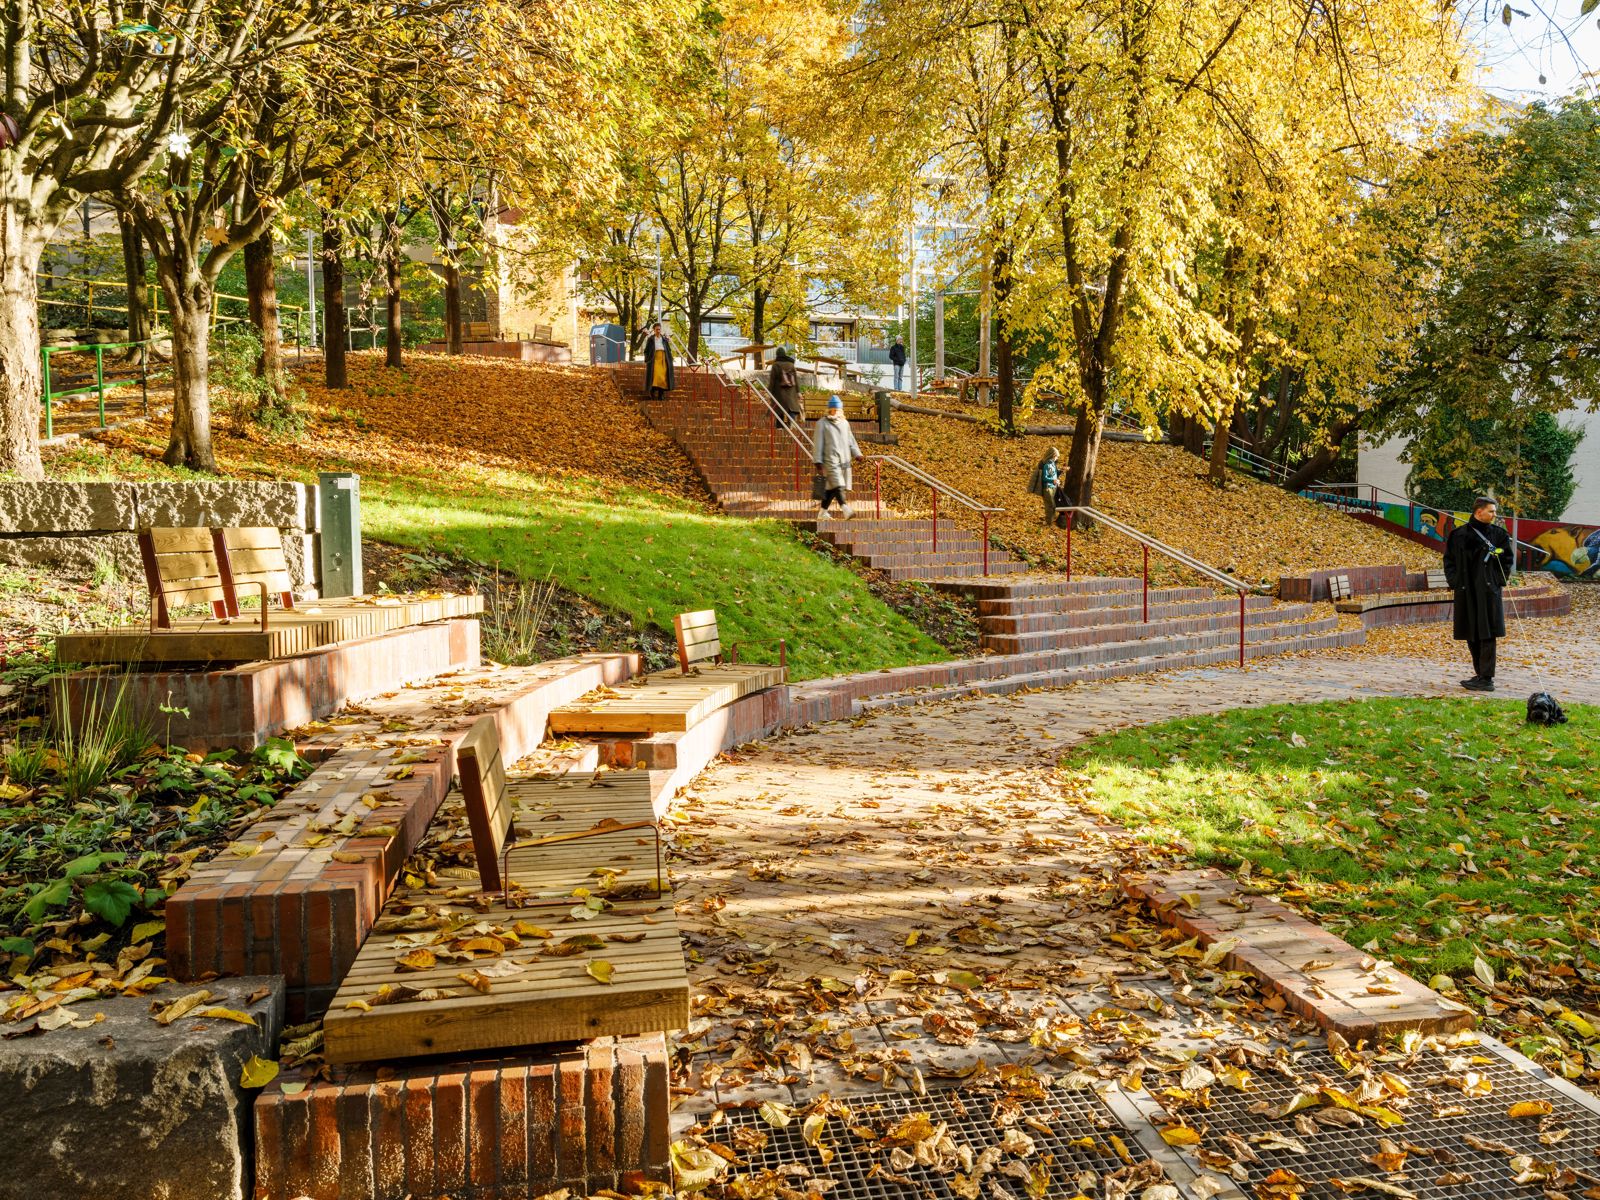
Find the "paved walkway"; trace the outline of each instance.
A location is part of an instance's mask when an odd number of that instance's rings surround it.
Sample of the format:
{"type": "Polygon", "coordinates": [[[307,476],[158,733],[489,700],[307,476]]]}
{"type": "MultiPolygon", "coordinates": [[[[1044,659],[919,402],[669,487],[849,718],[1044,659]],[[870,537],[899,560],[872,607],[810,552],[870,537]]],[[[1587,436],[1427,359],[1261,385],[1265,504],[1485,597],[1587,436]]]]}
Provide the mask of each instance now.
{"type": "MultiPolygon", "coordinates": [[[[1115,887],[1117,871],[1147,861],[1151,850],[1064,799],[1052,769],[1064,747],[1105,730],[1244,706],[1387,695],[1465,695],[1454,682],[1465,672],[1430,658],[1354,653],[1281,657],[1245,669],[1215,668],[889,710],[791,735],[726,756],[685,793],[674,812],[673,871],[695,996],[695,1024],[677,1039],[678,1128],[723,1107],[769,1100],[804,1106],[823,1097],[880,1097],[885,1088],[911,1094],[1007,1066],[1101,1088],[1122,1079],[1116,1094],[1151,1109],[1155,1088],[1140,1078],[1147,1073],[1177,1087],[1198,1052],[1212,1075],[1225,1061],[1294,1077],[1284,1064],[1324,1043],[1245,978],[1217,973],[1173,932],[1154,927],[1115,887]]],[[[1600,703],[1600,666],[1573,658],[1556,690],[1562,701],[1600,703]]],[[[1521,698],[1536,688],[1532,667],[1514,664],[1502,673],[1500,697],[1521,698]]]]}

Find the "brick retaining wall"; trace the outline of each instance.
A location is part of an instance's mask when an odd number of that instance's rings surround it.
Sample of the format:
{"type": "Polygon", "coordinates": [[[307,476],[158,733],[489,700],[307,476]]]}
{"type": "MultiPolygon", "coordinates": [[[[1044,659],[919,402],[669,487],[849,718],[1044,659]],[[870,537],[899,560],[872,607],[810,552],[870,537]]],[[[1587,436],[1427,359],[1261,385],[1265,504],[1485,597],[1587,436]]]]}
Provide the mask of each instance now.
{"type": "Polygon", "coordinates": [[[603,1038],[573,1046],[487,1059],[391,1064],[378,1069],[332,1069],[332,1079],[317,1081],[304,1072],[288,1071],[258,1096],[254,1109],[257,1165],[256,1200],[399,1200],[448,1196],[455,1200],[518,1200],[566,1187],[583,1196],[643,1179],[667,1180],[670,1107],[667,1046],[661,1033],[635,1038],[603,1038]],[[305,1084],[294,1096],[282,1092],[283,1082],[305,1084]]]}
{"type": "Polygon", "coordinates": [[[1426,587],[1426,573],[1410,571],[1401,564],[1384,566],[1364,566],[1342,567],[1312,572],[1304,576],[1279,578],[1277,593],[1280,600],[1302,602],[1325,601],[1331,599],[1328,580],[1337,575],[1348,576],[1353,593],[1357,596],[1376,593],[1421,590],[1426,587]]]}

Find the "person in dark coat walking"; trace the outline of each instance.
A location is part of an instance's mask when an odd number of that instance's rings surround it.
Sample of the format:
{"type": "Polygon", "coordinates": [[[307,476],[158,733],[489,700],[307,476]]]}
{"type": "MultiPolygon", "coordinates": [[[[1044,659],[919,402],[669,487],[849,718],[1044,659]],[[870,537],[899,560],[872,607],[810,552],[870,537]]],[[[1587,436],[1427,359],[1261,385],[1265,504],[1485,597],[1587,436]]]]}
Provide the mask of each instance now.
{"type": "Polygon", "coordinates": [[[803,405],[796,361],[786,348],[780,347],[777,352],[769,374],[769,389],[779,405],[789,416],[792,422],[799,424],[803,418],[803,405]]]}
{"type": "Polygon", "coordinates": [[[904,368],[907,361],[907,353],[903,342],[897,337],[890,348],[889,357],[894,369],[894,391],[903,390],[903,384],[904,368]]]}
{"type": "Polygon", "coordinates": [[[646,340],[644,348],[644,359],[646,366],[646,383],[651,399],[661,400],[674,386],[674,368],[671,344],[664,332],[662,323],[658,321],[654,324],[652,333],[646,340]]]}
{"type": "Polygon", "coordinates": [[[1516,567],[1512,541],[1506,530],[1495,524],[1497,505],[1492,497],[1477,497],[1471,519],[1451,532],[1445,547],[1443,564],[1448,584],[1454,591],[1454,638],[1468,643],[1475,673],[1472,678],[1461,681],[1461,686],[1472,691],[1493,691],[1496,666],[1496,640],[1506,635],[1502,591],[1516,567]]]}

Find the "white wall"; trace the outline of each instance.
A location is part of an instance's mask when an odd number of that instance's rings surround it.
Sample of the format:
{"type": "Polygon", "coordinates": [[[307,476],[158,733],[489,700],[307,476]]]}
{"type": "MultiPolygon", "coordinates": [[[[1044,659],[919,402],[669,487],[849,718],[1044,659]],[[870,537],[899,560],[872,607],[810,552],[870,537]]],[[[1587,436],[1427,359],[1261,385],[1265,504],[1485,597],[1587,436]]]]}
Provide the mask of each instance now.
{"type": "MultiPolygon", "coordinates": [[[[1573,463],[1576,489],[1560,520],[1581,524],[1600,525],[1600,413],[1570,412],[1562,417],[1562,424],[1583,427],[1587,434],[1574,454],[1573,463]]],[[[1402,496],[1406,493],[1405,482],[1410,466],[1399,458],[1407,443],[1405,439],[1395,438],[1372,447],[1362,446],[1358,456],[1358,482],[1362,485],[1379,487],[1402,496]]]]}

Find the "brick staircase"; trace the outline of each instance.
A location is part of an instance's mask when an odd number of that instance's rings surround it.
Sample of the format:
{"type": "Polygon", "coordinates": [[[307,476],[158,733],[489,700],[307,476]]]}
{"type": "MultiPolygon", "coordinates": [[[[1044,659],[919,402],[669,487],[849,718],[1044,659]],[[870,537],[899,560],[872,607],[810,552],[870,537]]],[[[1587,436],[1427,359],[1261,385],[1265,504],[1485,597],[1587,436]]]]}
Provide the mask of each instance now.
{"type": "MultiPolygon", "coordinates": [[[[858,467],[853,518],[819,518],[817,503],[811,498],[811,462],[785,433],[776,430],[759,399],[746,399],[742,388],[729,389],[717,378],[687,370],[678,376],[679,387],[663,401],[650,401],[644,396],[642,367],[615,368],[619,388],[638,399],[649,420],[682,448],[724,511],[753,518],[783,519],[813,532],[841,550],[896,580],[940,581],[984,576],[986,555],[982,537],[941,515],[936,526],[931,517],[912,517],[884,508],[880,518],[871,500],[869,467],[858,467]]],[[[1022,573],[1028,566],[992,546],[987,551],[987,573],[991,576],[1022,573]]]]}
{"type": "MultiPolygon", "coordinates": [[[[1239,661],[1240,618],[1238,597],[1207,587],[1151,588],[1146,613],[1142,582],[1137,578],[1065,577],[1034,572],[1000,548],[985,548],[982,536],[941,512],[938,520],[875,509],[867,466],[857,469],[856,517],[819,519],[810,491],[811,462],[787,435],[775,429],[761,399],[711,373],[682,371],[675,391],[660,402],[645,398],[642,366],[626,365],[612,369],[619,388],[637,399],[650,421],[683,449],[725,512],[791,521],[892,579],[924,581],[974,600],[979,608],[980,645],[990,658],[981,674],[984,691],[1048,685],[1068,680],[1239,661]]],[[[1265,596],[1245,597],[1244,657],[1337,647],[1361,642],[1362,630],[1341,630],[1331,610],[1311,604],[1280,604],[1265,596]]],[[[966,681],[952,690],[969,692],[975,684],[966,681]]]]}

